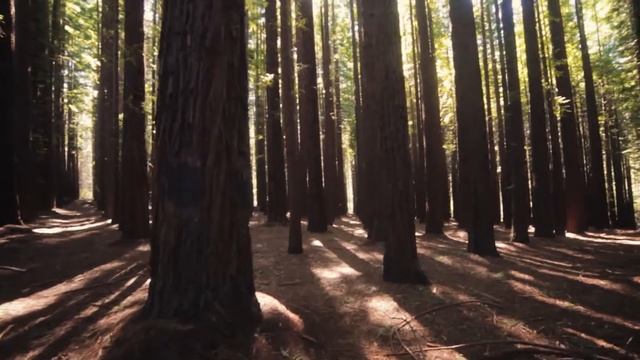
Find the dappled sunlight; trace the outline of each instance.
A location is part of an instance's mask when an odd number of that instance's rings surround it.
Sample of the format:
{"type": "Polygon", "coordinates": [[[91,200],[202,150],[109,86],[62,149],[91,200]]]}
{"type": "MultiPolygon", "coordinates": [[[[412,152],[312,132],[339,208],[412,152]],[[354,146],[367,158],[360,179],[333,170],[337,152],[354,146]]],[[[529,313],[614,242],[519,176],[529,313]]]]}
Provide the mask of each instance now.
{"type": "Polygon", "coordinates": [[[71,226],[44,227],[36,228],[32,229],[34,233],[51,235],[66,232],[84,231],[98,228],[106,226],[111,224],[111,220],[104,220],[97,222],[91,222],[86,224],[71,226]]]}
{"type": "Polygon", "coordinates": [[[567,239],[568,238],[587,242],[598,243],[624,245],[636,246],[640,247],[640,238],[636,237],[615,236],[607,235],[600,236],[587,233],[592,236],[586,236],[582,234],[568,233],[566,235],[567,239]]]}
{"type": "MultiPolygon", "coordinates": [[[[567,333],[585,340],[589,342],[598,347],[610,349],[626,357],[632,357],[633,354],[624,349],[620,347],[610,343],[605,340],[592,336],[580,331],[567,327],[560,328],[567,333]]],[[[627,345],[631,340],[635,337],[632,334],[627,341],[627,345]]]]}

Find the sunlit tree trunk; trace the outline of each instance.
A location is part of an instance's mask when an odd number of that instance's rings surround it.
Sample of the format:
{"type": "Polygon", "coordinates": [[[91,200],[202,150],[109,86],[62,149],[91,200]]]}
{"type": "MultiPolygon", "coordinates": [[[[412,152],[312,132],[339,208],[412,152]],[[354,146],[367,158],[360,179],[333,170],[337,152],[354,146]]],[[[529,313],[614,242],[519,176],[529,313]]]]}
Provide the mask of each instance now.
{"type": "Polygon", "coordinates": [[[336,35],[337,27],[335,4],[335,0],[332,0],[331,6],[332,20],[332,46],[334,57],[334,81],[336,132],[336,147],[337,187],[336,191],[337,205],[337,211],[336,215],[341,216],[346,215],[348,211],[345,172],[343,141],[343,125],[341,80],[340,67],[340,56],[338,56],[338,40],[336,35]]]}
{"type": "Polygon", "coordinates": [[[362,216],[362,208],[361,204],[362,198],[362,181],[361,176],[363,175],[362,164],[360,157],[362,153],[361,147],[362,119],[362,110],[361,87],[360,74],[359,45],[356,30],[356,23],[354,5],[354,0],[349,0],[350,27],[351,33],[351,42],[353,71],[354,87],[354,103],[356,142],[355,168],[354,187],[354,211],[357,216],[362,216]]]}

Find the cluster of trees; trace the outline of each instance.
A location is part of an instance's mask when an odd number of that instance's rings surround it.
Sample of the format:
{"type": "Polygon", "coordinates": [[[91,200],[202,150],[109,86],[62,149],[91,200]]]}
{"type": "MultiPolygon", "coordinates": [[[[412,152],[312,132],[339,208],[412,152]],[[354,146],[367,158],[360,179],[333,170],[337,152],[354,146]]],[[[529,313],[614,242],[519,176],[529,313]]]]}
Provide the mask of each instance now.
{"type": "Polygon", "coordinates": [[[302,218],[308,219],[307,231],[321,233],[348,211],[349,197],[371,240],[385,243],[383,278],[388,281],[425,284],[428,280],[418,264],[414,219],[426,224],[426,232],[439,235],[452,217],[468,232],[468,251],[481,255],[497,255],[493,226],[500,223],[511,229],[514,241],[527,243],[531,224],[537,237],[553,237],[594,228],[636,228],[632,175],[633,141],[638,138],[640,64],[639,1],[630,0],[633,12],[623,13],[627,0],[609,0],[616,20],[616,49],[598,43],[597,62],[592,60],[582,0],[571,4],[563,0],[520,0],[521,22],[511,0],[465,0],[448,0],[448,16],[427,0],[410,0],[408,22],[397,0],[318,0],[270,0],[258,1],[164,0],[161,12],[155,0],[147,9],[153,20],[145,38],[144,0],[106,0],[88,5],[76,0],[0,0],[3,35],[0,39],[2,169],[0,224],[15,223],[79,197],[77,93],[73,91],[96,70],[93,134],[93,196],[99,209],[119,224],[125,239],[151,238],[151,282],[146,310],[152,317],[207,318],[219,326],[245,331],[260,318],[255,294],[248,223],[253,207],[253,167],[258,207],[271,223],[289,224],[289,253],[302,253],[302,218]],[[81,52],[69,36],[73,29],[85,28],[92,23],[94,64],[83,65],[81,52]],[[619,69],[624,51],[635,54],[633,79],[619,69]],[[149,227],[149,203],[153,203],[153,228],[149,227]],[[147,161],[147,143],[151,143],[151,161],[147,161]],[[570,42],[575,31],[578,45],[570,42]]]}

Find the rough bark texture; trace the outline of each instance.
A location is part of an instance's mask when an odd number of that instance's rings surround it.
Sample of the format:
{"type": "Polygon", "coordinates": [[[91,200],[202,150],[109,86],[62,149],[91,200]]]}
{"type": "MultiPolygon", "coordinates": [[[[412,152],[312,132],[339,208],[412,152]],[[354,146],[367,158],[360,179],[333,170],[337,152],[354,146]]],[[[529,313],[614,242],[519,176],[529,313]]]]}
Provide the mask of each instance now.
{"type": "Polygon", "coordinates": [[[294,62],[292,50],[291,0],[281,0],[280,4],[282,79],[282,116],[285,129],[286,141],[286,156],[288,172],[288,183],[290,218],[289,223],[289,239],[288,252],[294,254],[302,253],[301,213],[303,206],[303,194],[302,190],[303,174],[303,161],[298,142],[298,124],[296,114],[295,79],[294,74],[294,62]]]}
{"type": "Polygon", "coordinates": [[[442,129],[440,119],[440,108],[436,60],[432,37],[432,28],[427,17],[427,7],[424,0],[416,0],[416,14],[421,47],[420,58],[422,92],[424,107],[424,133],[426,149],[426,182],[427,204],[426,231],[435,234],[442,233],[443,223],[446,218],[446,195],[448,191],[448,181],[442,129]]]}
{"type": "Polygon", "coordinates": [[[180,320],[207,324],[215,332],[212,336],[249,336],[260,316],[254,285],[250,235],[248,223],[251,212],[250,160],[248,114],[248,92],[245,27],[245,1],[165,0],[164,4],[161,41],[157,125],[157,172],[154,181],[154,191],[157,195],[151,244],[151,281],[146,308],[147,315],[156,318],[176,318],[180,320]],[[186,48],[191,56],[183,56],[186,48]]]}
{"type": "Polygon", "coordinates": [[[362,69],[366,84],[363,100],[369,126],[375,130],[375,141],[367,144],[375,164],[375,172],[378,176],[375,180],[375,192],[367,195],[374,198],[375,209],[374,226],[372,236],[376,241],[385,241],[385,252],[383,262],[383,277],[385,281],[409,283],[427,283],[427,278],[419,267],[415,240],[414,210],[412,201],[413,191],[411,181],[411,163],[409,151],[407,114],[402,63],[398,8],[396,0],[381,0],[377,1],[362,1],[363,35],[362,69]],[[385,83],[385,86],[372,86],[385,83]]]}
{"type": "Polygon", "coordinates": [[[322,80],[324,93],[323,100],[323,163],[325,194],[325,209],[327,213],[327,219],[329,223],[333,223],[337,212],[337,178],[336,155],[335,109],[334,86],[332,72],[332,54],[330,42],[329,9],[328,0],[323,0],[321,15],[322,65],[322,80]]]}
{"type": "Polygon", "coordinates": [[[489,160],[486,127],[478,49],[476,41],[475,21],[473,15],[473,6],[471,0],[450,0],[450,15],[452,27],[452,42],[456,89],[456,109],[458,126],[459,164],[460,195],[464,198],[464,211],[462,215],[463,223],[468,233],[468,250],[479,255],[497,255],[495,244],[491,214],[486,210],[490,205],[489,160]]]}
{"type": "Polygon", "coordinates": [[[549,22],[555,71],[557,94],[565,100],[561,110],[560,119],[566,181],[565,197],[566,203],[566,230],[572,232],[583,232],[587,226],[585,205],[585,190],[584,171],[581,162],[578,138],[577,120],[574,111],[574,101],[566,50],[564,28],[559,0],[548,0],[549,22]]]}
{"type": "Polygon", "coordinates": [[[542,77],[542,71],[536,25],[535,5],[533,0],[522,0],[523,20],[525,39],[530,106],[530,134],[533,180],[532,184],[533,190],[533,221],[535,228],[535,237],[554,237],[553,218],[553,210],[551,188],[551,181],[546,113],[542,77]]]}
{"type": "Polygon", "coordinates": [[[505,127],[506,141],[510,157],[511,173],[511,189],[513,220],[513,226],[512,241],[527,243],[529,239],[528,230],[530,217],[529,186],[528,171],[525,147],[524,131],[520,85],[514,23],[513,18],[512,0],[502,0],[502,20],[504,32],[508,93],[508,101],[506,111],[505,127]]]}
{"type": "Polygon", "coordinates": [[[301,127],[301,148],[305,157],[305,169],[307,181],[307,196],[308,232],[324,232],[328,229],[324,201],[324,193],[322,175],[322,168],[317,88],[317,74],[313,17],[313,9],[312,0],[296,0],[296,12],[299,17],[296,22],[296,38],[297,46],[299,111],[301,127]]]}
{"type": "Polygon", "coordinates": [[[2,170],[0,177],[0,226],[7,224],[15,224],[19,222],[19,215],[15,182],[16,176],[15,169],[15,138],[14,133],[15,115],[14,110],[15,106],[14,87],[14,59],[12,46],[13,24],[10,0],[0,0],[0,13],[3,19],[0,23],[0,30],[3,34],[0,38],[0,118],[0,163],[2,170]]]}
{"type": "Polygon", "coordinates": [[[278,32],[277,9],[277,0],[268,0],[265,15],[266,41],[266,71],[271,79],[267,86],[267,122],[266,127],[267,137],[267,217],[269,222],[276,223],[286,223],[287,201],[284,149],[280,110],[280,84],[278,52],[278,32]]]}
{"type": "Polygon", "coordinates": [[[607,203],[602,148],[602,141],[600,133],[599,116],[593,73],[585,31],[582,8],[582,4],[580,0],[575,1],[579,32],[581,53],[585,85],[586,105],[588,125],[589,151],[588,161],[589,167],[587,187],[588,185],[589,223],[600,230],[609,226],[609,221],[607,213],[607,203]]]}
{"type": "Polygon", "coordinates": [[[143,0],[125,0],[125,33],[124,94],[124,118],[122,134],[122,150],[121,199],[122,203],[120,221],[120,229],[125,239],[139,239],[149,237],[149,190],[147,168],[147,158],[145,144],[145,131],[146,127],[144,110],[143,106],[145,97],[144,70],[144,35],[143,26],[144,4],[143,0]]]}
{"type": "Polygon", "coordinates": [[[263,39],[262,32],[259,31],[257,37],[257,67],[255,70],[255,119],[254,129],[255,133],[255,154],[257,205],[259,211],[266,213],[267,209],[267,186],[266,141],[265,111],[264,96],[264,90],[262,85],[263,67],[263,39]]]}

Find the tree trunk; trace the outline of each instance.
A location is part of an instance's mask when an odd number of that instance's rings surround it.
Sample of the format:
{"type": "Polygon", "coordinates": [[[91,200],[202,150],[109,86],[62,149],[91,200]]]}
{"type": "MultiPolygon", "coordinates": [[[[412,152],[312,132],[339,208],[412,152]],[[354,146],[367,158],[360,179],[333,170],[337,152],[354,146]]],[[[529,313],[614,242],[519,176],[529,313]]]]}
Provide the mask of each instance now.
{"type": "Polygon", "coordinates": [[[268,221],[272,223],[286,223],[287,201],[285,166],[283,138],[280,114],[280,96],[278,48],[277,0],[268,0],[265,15],[266,41],[266,72],[271,77],[267,87],[267,179],[267,213],[268,221]]]}
{"type": "Polygon", "coordinates": [[[632,21],[634,24],[634,30],[636,46],[636,59],[638,70],[639,82],[640,80],[640,0],[630,0],[632,9],[632,21]]]}
{"type": "Polygon", "coordinates": [[[614,227],[617,223],[616,202],[614,182],[612,147],[612,133],[611,128],[612,116],[611,105],[609,100],[605,98],[603,100],[606,113],[604,129],[605,131],[605,149],[607,184],[608,208],[610,223],[614,227]]]}
{"type": "Polygon", "coordinates": [[[443,223],[446,218],[448,183],[446,164],[446,155],[444,150],[443,137],[440,116],[440,107],[435,49],[433,45],[433,35],[430,20],[426,15],[430,11],[423,0],[416,0],[416,12],[421,48],[420,55],[421,79],[424,108],[424,133],[426,148],[426,174],[427,210],[426,231],[435,234],[443,233],[443,223]]]}
{"type": "Polygon", "coordinates": [[[301,129],[301,148],[305,158],[305,170],[308,183],[307,190],[308,198],[306,203],[308,216],[308,231],[319,233],[327,231],[327,220],[325,211],[320,138],[317,87],[317,74],[313,17],[313,9],[312,0],[295,0],[298,18],[296,22],[296,30],[298,73],[298,88],[299,110],[301,129]]]}
{"type": "Polygon", "coordinates": [[[459,162],[460,195],[464,200],[464,212],[462,216],[463,222],[468,233],[468,250],[479,255],[497,255],[495,244],[491,214],[485,210],[490,207],[489,159],[481,76],[473,10],[472,0],[450,0],[450,15],[452,27],[452,42],[456,89],[456,108],[458,127],[458,143],[460,147],[459,162]]]}
{"type": "Polygon", "coordinates": [[[557,95],[565,99],[561,111],[560,118],[566,181],[566,231],[577,233],[584,231],[587,225],[585,207],[585,188],[583,167],[581,163],[578,139],[577,121],[574,110],[574,101],[566,50],[564,28],[559,0],[548,0],[549,20],[557,89],[557,95]]]}
{"type": "Polygon", "coordinates": [[[352,59],[353,69],[355,116],[356,146],[356,164],[355,169],[354,206],[355,214],[362,217],[362,206],[361,204],[363,196],[362,191],[362,178],[363,174],[362,163],[360,157],[362,153],[361,147],[362,121],[362,106],[361,89],[360,74],[359,45],[356,33],[356,23],[354,7],[354,0],[349,0],[350,27],[351,33],[352,59]]]}
{"type": "Polygon", "coordinates": [[[267,213],[267,186],[266,141],[264,93],[262,83],[264,61],[263,54],[263,38],[261,29],[259,29],[256,42],[256,52],[257,56],[254,82],[255,88],[255,137],[255,153],[257,205],[260,212],[267,213]]]}
{"type": "Polygon", "coordinates": [[[4,33],[0,38],[0,93],[0,137],[0,166],[3,170],[0,176],[0,226],[7,224],[16,224],[20,222],[15,181],[16,180],[15,149],[16,144],[15,139],[15,105],[14,88],[15,84],[14,67],[14,57],[12,45],[12,40],[14,29],[10,0],[0,0],[0,13],[3,17],[0,27],[0,32],[4,33]]]}
{"type": "Polygon", "coordinates": [[[288,252],[293,255],[302,253],[301,213],[303,206],[303,195],[302,191],[303,175],[303,161],[298,142],[298,124],[296,114],[295,79],[294,74],[294,62],[292,48],[293,37],[291,23],[291,0],[280,0],[281,39],[282,79],[282,112],[286,138],[286,156],[288,172],[288,185],[290,214],[289,225],[289,241],[288,252]]]}
{"type": "Polygon", "coordinates": [[[362,1],[363,35],[362,69],[366,84],[363,100],[369,126],[375,130],[375,134],[384,134],[384,136],[374,136],[375,142],[366,143],[376,166],[375,192],[367,194],[373,199],[375,210],[372,237],[377,241],[385,241],[385,252],[383,262],[383,277],[385,281],[426,284],[428,280],[420,268],[417,257],[411,179],[411,161],[409,152],[407,112],[403,73],[398,8],[396,0],[380,0],[374,2],[362,1]],[[372,86],[385,83],[385,86],[372,86]]]}
{"type": "Polygon", "coordinates": [[[607,212],[607,202],[602,153],[602,142],[600,133],[599,116],[591,62],[584,25],[582,9],[582,4],[580,0],[576,0],[575,5],[580,38],[580,44],[584,77],[588,126],[589,142],[589,165],[588,180],[589,214],[590,222],[595,228],[602,229],[608,227],[609,223],[607,212]]]}
{"type": "Polygon", "coordinates": [[[515,35],[515,28],[513,18],[512,0],[502,0],[502,20],[504,32],[505,51],[508,91],[508,99],[505,123],[505,131],[511,169],[511,190],[513,218],[513,229],[512,240],[516,242],[529,243],[528,229],[530,217],[529,188],[528,170],[526,158],[523,119],[518,68],[517,51],[515,35]]]}
{"type": "Polygon", "coordinates": [[[625,228],[634,230],[638,228],[635,216],[634,200],[633,191],[633,185],[631,171],[631,166],[627,157],[624,157],[626,189],[625,217],[625,221],[623,225],[625,228]]]}
{"type": "Polygon", "coordinates": [[[52,184],[56,206],[60,206],[64,203],[65,173],[65,123],[63,98],[64,76],[63,77],[64,36],[65,0],[53,0],[52,5],[51,30],[51,41],[50,48],[51,50],[53,90],[52,99],[52,137],[51,142],[52,150],[51,154],[52,158],[51,164],[52,184]]]}
{"type": "Polygon", "coordinates": [[[535,5],[533,0],[522,0],[523,17],[526,51],[527,67],[530,103],[530,134],[533,181],[533,221],[535,228],[534,237],[554,238],[552,197],[551,190],[551,181],[548,140],[543,83],[538,38],[536,27],[535,5]]]}
{"type": "Polygon", "coordinates": [[[340,56],[338,56],[338,43],[336,34],[337,28],[335,5],[335,0],[332,0],[331,6],[332,18],[332,45],[334,57],[334,81],[336,132],[336,156],[337,178],[337,187],[336,191],[337,203],[337,216],[347,215],[348,210],[345,171],[344,153],[343,146],[343,123],[340,72],[340,56]]]}
{"type": "Polygon", "coordinates": [[[154,318],[176,318],[182,321],[206,323],[215,336],[235,336],[249,339],[260,316],[254,285],[250,235],[248,225],[251,212],[251,180],[248,116],[248,92],[244,1],[165,0],[160,47],[157,134],[158,167],[154,181],[154,192],[157,196],[151,243],[151,280],[146,308],[147,314],[154,318]],[[184,48],[189,48],[190,56],[185,57],[184,48]]]}
{"type": "Polygon", "coordinates": [[[121,199],[122,203],[120,221],[120,228],[124,239],[141,239],[149,236],[149,190],[147,168],[146,142],[145,131],[146,127],[144,109],[145,92],[144,63],[144,35],[143,26],[144,4],[143,0],[125,0],[125,32],[124,97],[124,114],[122,148],[121,199]]]}

